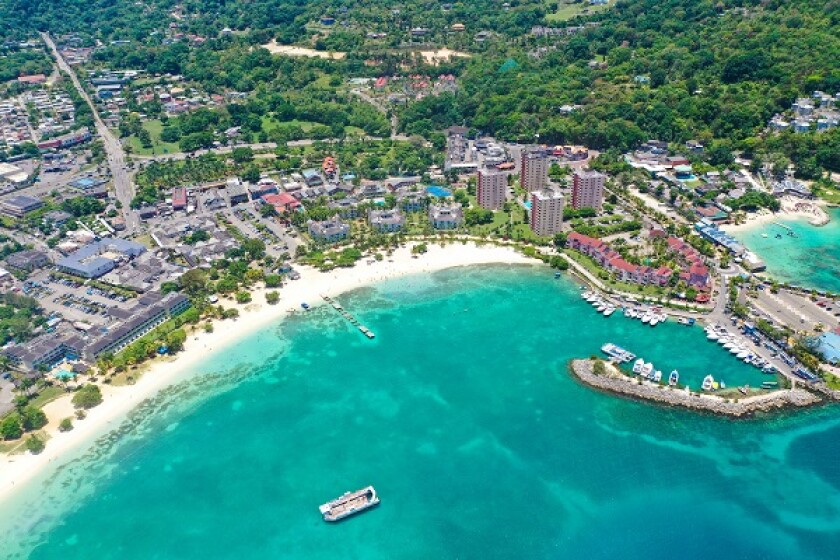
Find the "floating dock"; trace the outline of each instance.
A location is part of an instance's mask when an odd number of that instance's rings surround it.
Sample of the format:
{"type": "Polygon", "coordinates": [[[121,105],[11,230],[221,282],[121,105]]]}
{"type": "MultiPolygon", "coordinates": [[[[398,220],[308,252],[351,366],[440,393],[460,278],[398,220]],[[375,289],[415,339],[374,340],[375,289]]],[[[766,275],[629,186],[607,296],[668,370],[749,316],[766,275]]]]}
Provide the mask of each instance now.
{"type": "Polygon", "coordinates": [[[360,490],[353,492],[348,492],[336,499],[320,506],[319,509],[325,521],[332,522],[336,522],[355,514],[360,513],[379,504],[380,500],[373,486],[369,486],[360,490]]]}
{"type": "Polygon", "coordinates": [[[369,339],[375,339],[375,333],[369,329],[358,321],[353,315],[348,312],[335,300],[327,296],[322,296],[323,300],[329,304],[351,324],[369,339]]]}

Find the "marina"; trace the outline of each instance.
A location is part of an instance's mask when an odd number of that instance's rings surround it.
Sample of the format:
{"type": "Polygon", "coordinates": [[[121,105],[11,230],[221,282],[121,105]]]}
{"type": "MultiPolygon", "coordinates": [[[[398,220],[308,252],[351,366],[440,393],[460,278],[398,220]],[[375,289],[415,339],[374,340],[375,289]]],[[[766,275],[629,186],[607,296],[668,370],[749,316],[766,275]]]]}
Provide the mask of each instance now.
{"type": "MultiPolygon", "coordinates": [[[[653,327],[666,321],[668,316],[660,306],[655,306],[647,307],[640,305],[635,307],[635,302],[629,301],[623,306],[617,305],[601,295],[595,292],[589,291],[585,291],[580,294],[585,301],[594,307],[597,312],[608,318],[617,311],[621,311],[625,318],[638,319],[643,323],[653,327]]],[[[689,319],[689,324],[693,324],[694,319],[689,319]]]]}
{"type": "Polygon", "coordinates": [[[324,520],[330,522],[335,522],[340,521],[348,517],[362,512],[378,505],[380,500],[373,486],[368,486],[360,490],[353,492],[348,492],[336,499],[321,505],[319,510],[324,520]]]}
{"type": "Polygon", "coordinates": [[[329,304],[343,317],[352,325],[355,327],[364,335],[369,339],[375,339],[375,333],[359,322],[353,315],[348,312],[340,305],[338,301],[328,296],[322,296],[325,302],[329,304]]]}

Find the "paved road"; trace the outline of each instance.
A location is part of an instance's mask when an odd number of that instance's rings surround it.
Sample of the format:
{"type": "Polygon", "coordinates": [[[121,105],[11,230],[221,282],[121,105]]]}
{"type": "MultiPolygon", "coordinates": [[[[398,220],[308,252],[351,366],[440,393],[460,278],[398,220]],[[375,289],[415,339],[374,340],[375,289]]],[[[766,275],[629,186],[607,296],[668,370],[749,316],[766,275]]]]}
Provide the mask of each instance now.
{"type": "Polygon", "coordinates": [[[113,181],[117,199],[121,202],[126,223],[126,233],[130,234],[137,230],[139,222],[137,215],[130,208],[130,203],[134,196],[134,188],[127,170],[125,160],[125,153],[120,142],[111,132],[102,120],[93,102],[85,90],[72,67],[66,62],[59,52],[55,44],[47,33],[41,33],[42,38],[52,52],[61,70],[65,72],[70,78],[78,92],[91,108],[94,118],[97,133],[102,139],[113,181]]]}

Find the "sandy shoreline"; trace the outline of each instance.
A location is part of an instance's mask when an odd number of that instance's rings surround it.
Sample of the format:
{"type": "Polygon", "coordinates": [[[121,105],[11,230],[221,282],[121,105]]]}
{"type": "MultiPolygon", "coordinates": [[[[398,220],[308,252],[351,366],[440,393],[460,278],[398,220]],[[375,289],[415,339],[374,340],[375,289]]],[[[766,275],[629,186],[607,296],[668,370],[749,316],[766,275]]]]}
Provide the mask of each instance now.
{"type": "Polygon", "coordinates": [[[825,209],[825,204],[820,201],[808,201],[788,196],[780,198],[781,209],[777,214],[764,209],[756,213],[747,213],[746,221],[741,224],[727,224],[721,227],[724,231],[733,232],[748,231],[756,227],[766,225],[773,222],[788,219],[807,219],[810,225],[818,227],[825,225],[831,220],[825,209]]]}
{"type": "MultiPolygon", "coordinates": [[[[57,466],[67,459],[68,453],[81,449],[118,424],[133,408],[165,387],[175,383],[194,366],[207,358],[209,352],[217,351],[300,308],[300,302],[322,305],[321,295],[333,296],[384,280],[414,274],[428,273],[454,267],[487,264],[531,264],[539,262],[506,247],[466,245],[459,242],[445,247],[429,244],[426,254],[413,259],[409,248],[397,249],[391,258],[369,264],[363,259],[353,268],[322,273],[308,267],[298,267],[302,277],[279,289],[280,301],[275,305],[265,304],[265,288],[252,289],[253,303],[240,308],[240,317],[234,321],[215,321],[213,333],[207,333],[200,329],[189,335],[184,350],[174,357],[151,362],[136,384],[122,387],[101,385],[105,402],[87,412],[85,420],[73,420],[74,430],[63,433],[58,431],[58,424],[63,418],[72,417],[74,413],[69,394],[44,406],[49,422],[45,429],[49,436],[46,448],[41,454],[0,455],[0,500],[3,500],[50,465],[57,466]]],[[[236,306],[225,301],[226,306],[236,306]]]]}

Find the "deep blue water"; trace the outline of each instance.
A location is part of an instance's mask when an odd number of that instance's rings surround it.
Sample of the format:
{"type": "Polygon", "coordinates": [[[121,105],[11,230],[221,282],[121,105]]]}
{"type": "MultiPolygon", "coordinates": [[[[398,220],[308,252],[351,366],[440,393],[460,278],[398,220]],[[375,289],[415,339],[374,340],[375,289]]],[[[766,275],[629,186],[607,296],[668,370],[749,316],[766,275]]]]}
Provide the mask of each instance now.
{"type": "Polygon", "coordinates": [[[608,339],[631,349],[666,371],[676,367],[690,380],[711,372],[734,385],[761,376],[706,339],[701,329],[667,324],[652,328],[616,315],[605,319],[579,298],[577,287],[542,268],[497,266],[463,269],[391,281],[341,297],[340,301],[378,334],[369,342],[327,307],[293,318],[211,357],[190,380],[151,402],[155,414],[135,414],[116,436],[0,511],[0,544],[9,557],[57,559],[383,558],[643,558],[648,559],[835,558],[840,547],[840,408],[834,406],[736,421],[650,405],[599,393],[574,382],[565,368],[569,358],[591,356],[608,339]],[[374,483],[382,498],[381,507],[336,525],[321,522],[317,506],[341,493],[374,483]]]}

